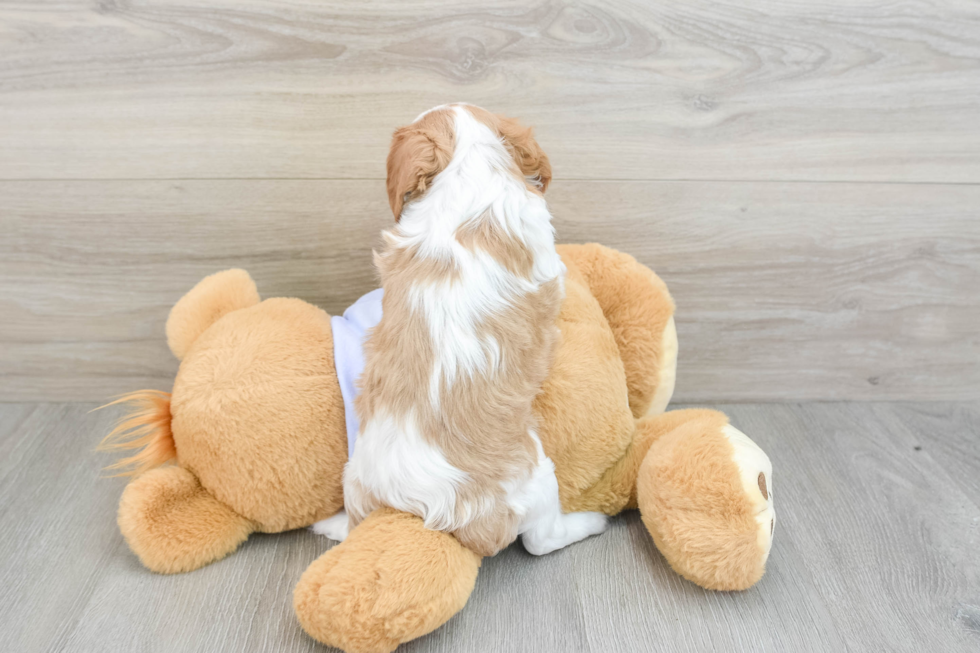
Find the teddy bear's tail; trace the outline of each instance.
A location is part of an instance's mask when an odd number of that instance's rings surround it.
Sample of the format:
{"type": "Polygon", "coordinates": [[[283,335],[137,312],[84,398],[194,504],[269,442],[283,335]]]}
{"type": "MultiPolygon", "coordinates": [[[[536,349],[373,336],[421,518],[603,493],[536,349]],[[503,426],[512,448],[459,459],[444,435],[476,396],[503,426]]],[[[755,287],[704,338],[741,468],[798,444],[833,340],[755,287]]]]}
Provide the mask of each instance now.
{"type": "Polygon", "coordinates": [[[153,390],[141,390],[124,395],[100,408],[126,403],[131,409],[102,441],[97,449],[105,451],[139,451],[108,466],[105,470],[118,472],[113,476],[135,476],[160,465],[176,457],[176,449],[171,430],[170,393],[153,390]]]}

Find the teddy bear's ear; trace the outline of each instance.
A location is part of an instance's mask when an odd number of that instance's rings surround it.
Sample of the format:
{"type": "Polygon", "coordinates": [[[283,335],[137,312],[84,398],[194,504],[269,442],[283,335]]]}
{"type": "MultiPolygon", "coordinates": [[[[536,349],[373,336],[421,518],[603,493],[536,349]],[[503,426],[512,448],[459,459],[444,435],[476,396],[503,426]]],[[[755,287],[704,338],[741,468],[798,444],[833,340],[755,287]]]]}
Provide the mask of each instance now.
{"type": "Polygon", "coordinates": [[[230,269],[206,277],[178,301],[171,311],[166,324],[166,331],[168,344],[173,354],[179,359],[183,359],[194,342],[207,328],[227,313],[258,304],[260,300],[255,283],[246,271],[239,269],[230,269]]]}
{"type": "Polygon", "coordinates": [[[131,549],[146,567],[155,572],[168,574],[191,571],[222,558],[235,550],[255,528],[252,522],[237,514],[206,491],[191,472],[178,466],[171,466],[154,469],[139,476],[127,485],[121,499],[118,514],[118,524],[123,535],[131,549]]]}

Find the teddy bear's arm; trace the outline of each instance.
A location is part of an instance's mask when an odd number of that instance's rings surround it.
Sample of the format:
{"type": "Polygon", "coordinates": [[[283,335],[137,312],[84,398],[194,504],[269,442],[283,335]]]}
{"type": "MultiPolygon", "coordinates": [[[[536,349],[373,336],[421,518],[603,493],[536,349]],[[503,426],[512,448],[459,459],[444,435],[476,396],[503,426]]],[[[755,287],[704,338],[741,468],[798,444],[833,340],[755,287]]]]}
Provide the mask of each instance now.
{"type": "Polygon", "coordinates": [[[693,419],[701,411],[675,410],[638,422],[634,437],[624,456],[604,473],[598,482],[580,495],[571,500],[566,508],[571,511],[594,510],[614,515],[622,511],[637,508],[637,480],[640,468],[653,444],[663,436],[693,419]]]}
{"type": "Polygon", "coordinates": [[[677,337],[674,322],[674,303],[663,281],[649,269],[627,254],[596,244],[561,245],[557,248],[572,277],[580,275],[599,304],[611,328],[624,364],[631,411],[636,419],[663,413],[673,393],[677,358],[677,337]]]}
{"type": "Polygon", "coordinates": [[[128,544],[145,566],[155,572],[168,574],[191,571],[217,560],[234,551],[254,529],[253,524],[210,495],[191,472],[179,466],[168,466],[151,470],[137,477],[127,485],[121,498],[118,515],[118,525],[128,544]]]}
{"type": "Polygon", "coordinates": [[[372,513],[353,530],[344,541],[327,551],[307,568],[294,591],[294,607],[302,627],[315,639],[350,653],[379,653],[393,651],[397,646],[434,630],[464,607],[473,589],[481,561],[480,556],[464,547],[450,534],[426,529],[419,517],[385,508],[372,513]]]}
{"type": "Polygon", "coordinates": [[[640,508],[643,521],[662,554],[677,573],[705,588],[721,590],[740,590],[752,586],[762,576],[773,539],[772,466],[764,451],[729,423],[724,413],[703,409],[687,409],[668,412],[638,421],[634,438],[624,456],[603,475],[595,485],[570,501],[569,510],[599,510],[613,515],[625,509],[640,508]]]}

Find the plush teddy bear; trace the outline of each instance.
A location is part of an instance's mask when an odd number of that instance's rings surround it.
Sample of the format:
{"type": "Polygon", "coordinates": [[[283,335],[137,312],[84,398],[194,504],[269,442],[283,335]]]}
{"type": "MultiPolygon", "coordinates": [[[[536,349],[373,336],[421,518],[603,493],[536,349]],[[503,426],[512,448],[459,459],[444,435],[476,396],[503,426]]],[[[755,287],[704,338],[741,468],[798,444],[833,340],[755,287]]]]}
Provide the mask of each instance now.
{"type": "MultiPolygon", "coordinates": [[[[170,350],[182,361],[171,394],[144,391],[125,398],[143,406],[106,439],[110,447],[141,450],[118,464],[137,474],[122,494],[117,523],[130,547],[148,569],[163,573],[187,572],[231,554],[252,532],[277,532],[309,526],[343,509],[342,476],[349,449],[344,399],[335,367],[331,319],[325,312],[299,299],[260,299],[252,279],[243,270],[229,270],[205,278],[175,305],[166,324],[170,350]]],[[[672,301],[662,280],[629,256],[598,245],[565,245],[558,248],[567,267],[566,296],[559,319],[562,338],[549,378],[536,402],[542,445],[555,464],[565,511],[601,511],[611,515],[637,507],[657,547],[677,573],[705,588],[723,590],[745,589],[762,577],[774,527],[771,468],[767,455],[716,410],[664,411],[673,391],[677,349],[672,301]]],[[[481,559],[448,534],[426,529],[414,515],[383,509],[371,514],[341,543],[310,564],[295,590],[294,607],[301,624],[314,639],[350,652],[389,651],[440,626],[464,606],[474,586],[481,559]]]]}

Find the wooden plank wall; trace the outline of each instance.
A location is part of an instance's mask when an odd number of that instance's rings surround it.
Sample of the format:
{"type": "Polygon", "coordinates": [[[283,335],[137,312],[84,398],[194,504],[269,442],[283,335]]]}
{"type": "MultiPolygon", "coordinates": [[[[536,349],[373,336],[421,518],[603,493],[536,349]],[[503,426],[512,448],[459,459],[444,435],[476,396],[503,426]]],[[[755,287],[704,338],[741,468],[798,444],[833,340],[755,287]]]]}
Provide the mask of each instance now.
{"type": "Polygon", "coordinates": [[[677,300],[681,348],[677,398],[684,401],[779,401],[847,399],[969,399],[980,395],[980,10],[976,3],[865,0],[716,2],[397,2],[101,0],[18,1],[0,5],[0,400],[94,400],[143,386],[168,388],[176,367],[163,341],[167,309],[201,276],[232,265],[250,269],[264,296],[296,295],[336,312],[374,284],[369,252],[389,218],[383,188],[384,160],[391,131],[431,105],[461,99],[520,117],[534,126],[554,165],[556,180],[549,194],[561,241],[599,241],[632,253],[666,279],[677,300]]]}

